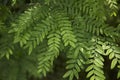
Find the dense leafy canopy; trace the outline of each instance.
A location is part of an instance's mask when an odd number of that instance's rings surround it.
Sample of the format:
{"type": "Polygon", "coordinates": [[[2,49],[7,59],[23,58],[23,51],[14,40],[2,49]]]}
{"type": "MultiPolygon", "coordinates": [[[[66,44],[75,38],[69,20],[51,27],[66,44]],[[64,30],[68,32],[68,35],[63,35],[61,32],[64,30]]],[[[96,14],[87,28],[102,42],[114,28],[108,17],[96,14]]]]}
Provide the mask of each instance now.
{"type": "MultiPolygon", "coordinates": [[[[120,79],[120,0],[0,0],[0,59],[1,57],[0,64],[0,80],[27,80],[31,78],[42,79],[43,76],[47,76],[49,73],[47,72],[60,73],[55,70],[56,66],[54,65],[59,64],[59,66],[63,67],[62,72],[60,74],[60,79],[56,79],[59,80],[110,80],[109,70],[115,71],[113,79],[120,79]],[[63,58],[66,63],[61,62],[63,58]],[[58,60],[60,57],[60,61],[58,60]]],[[[55,80],[55,78],[52,79],[55,80]]]]}

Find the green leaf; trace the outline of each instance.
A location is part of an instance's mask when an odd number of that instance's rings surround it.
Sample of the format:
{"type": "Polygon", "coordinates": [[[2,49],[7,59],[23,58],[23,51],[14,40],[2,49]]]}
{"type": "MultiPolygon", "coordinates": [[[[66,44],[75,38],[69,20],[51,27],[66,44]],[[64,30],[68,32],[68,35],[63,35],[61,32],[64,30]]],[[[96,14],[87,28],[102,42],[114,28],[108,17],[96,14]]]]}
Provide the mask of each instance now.
{"type": "Polygon", "coordinates": [[[93,69],[94,65],[91,65],[87,67],[86,72],[87,72],[93,69]]]}
{"type": "Polygon", "coordinates": [[[88,78],[94,74],[94,70],[90,70],[92,71],[89,71],[86,77],[88,78]]]}
{"type": "MultiPolygon", "coordinates": [[[[101,54],[104,54],[104,51],[102,49],[98,48],[97,47],[96,51],[101,54]]],[[[101,47],[101,46],[100,45],[100,47],[101,47]]]]}
{"type": "Polygon", "coordinates": [[[79,52],[79,48],[76,48],[74,52],[75,59],[77,56],[78,58],[79,52]]]}
{"type": "Polygon", "coordinates": [[[110,52],[109,58],[110,60],[114,58],[115,53],[113,51],[111,54],[110,52]]]}
{"type": "Polygon", "coordinates": [[[100,64],[100,65],[104,65],[102,61],[98,58],[97,58],[94,60],[100,64]]]}
{"type": "Polygon", "coordinates": [[[120,53],[120,47],[115,47],[114,52],[116,53],[120,53]]]}
{"type": "Polygon", "coordinates": [[[120,65],[116,66],[119,68],[120,68],[120,65]]]}
{"type": "Polygon", "coordinates": [[[104,61],[104,60],[103,56],[99,56],[99,58],[103,63],[104,61]]]}
{"type": "Polygon", "coordinates": [[[69,42],[72,47],[75,48],[76,46],[74,42],[71,41],[69,42]]]}
{"type": "Polygon", "coordinates": [[[112,49],[108,49],[106,53],[106,55],[109,55],[113,50],[112,49]]]}
{"type": "Polygon", "coordinates": [[[8,49],[10,54],[12,55],[13,53],[12,49],[8,48],[10,49],[8,49]]]}
{"type": "Polygon", "coordinates": [[[67,42],[69,41],[65,42],[64,46],[68,46],[69,42],[67,42]]]}
{"type": "Polygon", "coordinates": [[[40,69],[39,68],[38,73],[41,73],[42,71],[42,69],[40,69]]]}
{"type": "Polygon", "coordinates": [[[6,58],[9,59],[9,55],[10,57],[9,53],[6,53],[6,58]]]}
{"type": "Polygon", "coordinates": [[[95,80],[105,80],[105,78],[102,78],[98,76],[95,76],[95,80]]]}
{"type": "Polygon", "coordinates": [[[44,68],[46,71],[50,71],[50,68],[46,66],[44,66],[44,68]]]}
{"type": "Polygon", "coordinates": [[[31,44],[29,47],[29,50],[28,54],[30,55],[33,49],[33,46],[31,44]]]}
{"type": "Polygon", "coordinates": [[[120,59],[120,54],[115,54],[115,57],[119,59],[120,59]]]}
{"type": "Polygon", "coordinates": [[[74,74],[73,72],[72,72],[69,77],[69,80],[73,80],[74,74]]]}
{"type": "Polygon", "coordinates": [[[100,77],[104,79],[105,79],[105,78],[104,74],[100,73],[100,72],[95,70],[94,73],[95,74],[100,77]]]}
{"type": "Polygon", "coordinates": [[[69,69],[74,68],[74,64],[70,64],[66,66],[66,69],[69,69]]]}
{"type": "Polygon", "coordinates": [[[95,76],[94,75],[89,79],[91,80],[95,80],[95,76]]]}
{"type": "Polygon", "coordinates": [[[41,71],[43,72],[43,76],[47,77],[46,76],[46,70],[44,69],[41,71]]]}
{"type": "Polygon", "coordinates": [[[119,70],[117,75],[117,79],[119,79],[120,77],[120,70],[119,70]]]}
{"type": "Polygon", "coordinates": [[[111,65],[111,69],[112,69],[116,66],[117,62],[117,58],[115,58],[114,60],[113,58],[111,65]]]}
{"type": "Polygon", "coordinates": [[[22,46],[24,45],[22,41],[20,41],[20,47],[24,47],[22,46]]]}
{"type": "Polygon", "coordinates": [[[99,72],[103,74],[104,74],[104,73],[102,69],[96,66],[94,66],[94,69],[99,72]]]}
{"type": "Polygon", "coordinates": [[[72,72],[72,70],[70,70],[66,72],[63,76],[63,78],[67,78],[69,75],[70,77],[70,75],[72,72]]]}
{"type": "Polygon", "coordinates": [[[69,59],[66,63],[68,64],[69,63],[75,63],[77,61],[73,59],[72,59],[70,61],[69,59]]]}
{"type": "Polygon", "coordinates": [[[81,61],[78,59],[77,58],[77,63],[80,67],[82,65],[81,61]]]}
{"type": "Polygon", "coordinates": [[[75,69],[78,71],[76,72],[80,72],[80,65],[79,67],[76,63],[75,65],[75,69]]]}
{"type": "Polygon", "coordinates": [[[79,78],[78,71],[75,69],[73,69],[73,72],[76,78],[78,79],[79,78]]]}
{"type": "Polygon", "coordinates": [[[103,68],[103,65],[102,65],[96,61],[94,61],[94,64],[98,67],[103,68]]]}

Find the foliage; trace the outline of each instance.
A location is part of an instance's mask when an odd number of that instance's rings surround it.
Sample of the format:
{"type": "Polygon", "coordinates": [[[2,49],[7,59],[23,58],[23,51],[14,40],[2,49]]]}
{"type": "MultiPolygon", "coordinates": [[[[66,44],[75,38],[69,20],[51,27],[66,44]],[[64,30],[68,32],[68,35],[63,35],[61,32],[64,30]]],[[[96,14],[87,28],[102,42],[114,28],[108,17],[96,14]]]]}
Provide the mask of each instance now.
{"type": "Polygon", "coordinates": [[[27,0],[20,1],[18,0],[5,0],[0,2],[3,4],[0,4],[0,17],[1,15],[0,24],[0,59],[1,57],[0,66],[0,80],[26,80],[33,76],[40,79],[44,76],[47,76],[48,72],[53,72],[54,68],[55,62],[59,56],[64,55],[66,62],[66,71],[63,76],[63,79],[76,80],[82,79],[82,76],[86,76],[85,80],[110,80],[108,73],[109,70],[117,70],[117,74],[115,79],[120,79],[120,38],[120,14],[119,16],[120,10],[120,2],[116,0],[27,0]],[[106,61],[109,60],[110,64],[110,69],[106,70],[106,61]],[[83,71],[86,75],[80,75],[83,71]]]}

